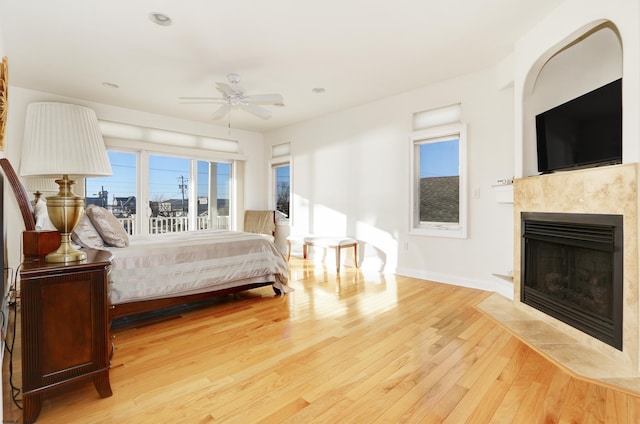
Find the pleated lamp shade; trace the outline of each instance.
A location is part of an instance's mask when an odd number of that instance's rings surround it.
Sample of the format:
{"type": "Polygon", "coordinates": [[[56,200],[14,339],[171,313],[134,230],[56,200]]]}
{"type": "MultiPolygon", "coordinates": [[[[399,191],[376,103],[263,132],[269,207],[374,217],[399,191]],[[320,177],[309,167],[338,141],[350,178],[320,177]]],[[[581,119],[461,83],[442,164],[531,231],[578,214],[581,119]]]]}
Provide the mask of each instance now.
{"type": "Polygon", "coordinates": [[[46,262],[63,263],[81,261],[87,258],[86,252],[77,250],[71,243],[70,235],[82,216],[84,207],[84,199],[74,194],[72,188],[74,181],[68,177],[83,177],[108,176],[112,174],[110,164],[95,112],[88,108],[71,104],[47,102],[29,104],[27,108],[20,172],[23,177],[46,177],[55,178],[59,188],[57,194],[47,197],[47,209],[50,220],[59,232],[61,241],[58,249],[45,257],[46,262]]]}
{"type": "Polygon", "coordinates": [[[98,122],[96,114],[92,109],[78,105],[52,102],[30,103],[27,108],[20,172],[22,176],[45,176],[53,178],[57,178],[64,174],[72,176],[110,176],[112,171],[98,122]]]}

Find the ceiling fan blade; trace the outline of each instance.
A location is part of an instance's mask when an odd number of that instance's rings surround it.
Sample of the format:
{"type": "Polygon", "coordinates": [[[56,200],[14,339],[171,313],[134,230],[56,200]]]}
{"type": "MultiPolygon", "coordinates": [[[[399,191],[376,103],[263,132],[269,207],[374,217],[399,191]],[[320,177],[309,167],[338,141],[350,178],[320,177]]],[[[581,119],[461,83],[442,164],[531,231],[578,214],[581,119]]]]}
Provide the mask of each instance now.
{"type": "Polygon", "coordinates": [[[250,102],[256,104],[283,104],[283,99],[282,95],[278,94],[260,94],[258,95],[249,95],[245,98],[250,102]]]}
{"type": "Polygon", "coordinates": [[[195,97],[180,97],[180,104],[225,104],[229,102],[225,99],[221,98],[195,97]]]}
{"type": "Polygon", "coordinates": [[[230,110],[230,106],[228,103],[223,105],[218,109],[216,110],[212,116],[213,121],[214,120],[219,119],[225,116],[230,110]]]}
{"type": "Polygon", "coordinates": [[[227,102],[223,100],[219,100],[217,101],[183,101],[179,103],[181,104],[226,104],[227,102]]]}
{"type": "Polygon", "coordinates": [[[244,110],[248,112],[252,113],[262,118],[266,119],[271,117],[271,112],[268,110],[259,106],[251,104],[241,104],[240,107],[244,110]]]}
{"type": "Polygon", "coordinates": [[[215,100],[226,101],[226,99],[219,97],[199,97],[195,96],[197,97],[181,97],[177,98],[180,100],[193,101],[208,101],[215,100]]]}
{"type": "Polygon", "coordinates": [[[232,90],[230,86],[224,83],[217,82],[216,84],[219,90],[224,94],[228,96],[231,96],[235,94],[233,90],[232,90]]]}
{"type": "Polygon", "coordinates": [[[244,91],[241,87],[237,86],[230,86],[227,84],[219,82],[215,82],[218,88],[224,95],[229,96],[233,96],[244,93],[244,91]]]}

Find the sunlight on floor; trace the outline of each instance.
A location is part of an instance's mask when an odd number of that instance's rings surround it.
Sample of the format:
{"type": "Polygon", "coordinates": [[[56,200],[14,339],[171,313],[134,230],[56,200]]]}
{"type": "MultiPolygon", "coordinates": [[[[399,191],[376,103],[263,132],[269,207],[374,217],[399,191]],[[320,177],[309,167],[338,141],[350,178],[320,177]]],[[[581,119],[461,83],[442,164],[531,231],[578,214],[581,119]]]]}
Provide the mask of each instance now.
{"type": "Polygon", "coordinates": [[[355,268],[342,267],[340,273],[336,273],[331,267],[318,267],[312,262],[300,260],[292,258],[292,272],[290,284],[296,290],[287,296],[295,297],[295,302],[289,302],[297,309],[304,312],[306,318],[319,319],[336,318],[348,315],[352,312],[373,317],[396,307],[398,288],[396,275],[387,276],[372,271],[364,272],[355,268]],[[355,302],[352,296],[356,293],[366,293],[367,297],[355,302]],[[312,317],[306,317],[310,310],[314,312],[312,317]]]}

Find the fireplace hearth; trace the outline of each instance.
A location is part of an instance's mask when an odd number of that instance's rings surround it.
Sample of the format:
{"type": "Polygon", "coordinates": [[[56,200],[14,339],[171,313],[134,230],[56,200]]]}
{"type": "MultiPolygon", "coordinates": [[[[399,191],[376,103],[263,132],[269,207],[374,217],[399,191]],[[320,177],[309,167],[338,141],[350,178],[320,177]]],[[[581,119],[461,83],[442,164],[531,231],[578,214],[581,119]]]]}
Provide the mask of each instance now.
{"type": "Polygon", "coordinates": [[[622,215],[522,212],[521,217],[522,225],[521,302],[526,304],[622,351],[623,223],[622,215]]]}

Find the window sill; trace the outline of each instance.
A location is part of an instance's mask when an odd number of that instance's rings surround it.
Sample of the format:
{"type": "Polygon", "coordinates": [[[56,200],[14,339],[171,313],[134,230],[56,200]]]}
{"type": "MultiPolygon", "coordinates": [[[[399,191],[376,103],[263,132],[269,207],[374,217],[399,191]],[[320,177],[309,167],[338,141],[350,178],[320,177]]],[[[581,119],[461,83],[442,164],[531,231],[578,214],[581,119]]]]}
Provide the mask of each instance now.
{"type": "Polygon", "coordinates": [[[412,228],[409,233],[410,235],[423,236],[436,237],[455,238],[466,239],[466,229],[458,227],[452,228],[448,228],[444,226],[431,226],[433,227],[428,227],[412,228]]]}

